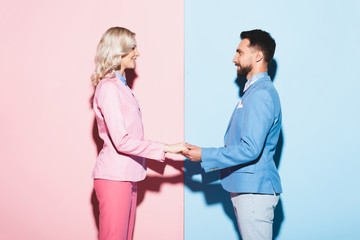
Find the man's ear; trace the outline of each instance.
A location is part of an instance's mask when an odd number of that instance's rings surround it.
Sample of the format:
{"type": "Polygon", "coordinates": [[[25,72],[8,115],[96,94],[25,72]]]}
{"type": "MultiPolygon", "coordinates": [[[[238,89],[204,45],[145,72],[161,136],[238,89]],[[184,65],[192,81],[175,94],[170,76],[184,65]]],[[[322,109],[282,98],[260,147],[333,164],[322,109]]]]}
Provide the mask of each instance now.
{"type": "Polygon", "coordinates": [[[256,54],[255,58],[256,62],[260,62],[262,59],[263,61],[264,55],[262,51],[257,51],[256,54]]]}

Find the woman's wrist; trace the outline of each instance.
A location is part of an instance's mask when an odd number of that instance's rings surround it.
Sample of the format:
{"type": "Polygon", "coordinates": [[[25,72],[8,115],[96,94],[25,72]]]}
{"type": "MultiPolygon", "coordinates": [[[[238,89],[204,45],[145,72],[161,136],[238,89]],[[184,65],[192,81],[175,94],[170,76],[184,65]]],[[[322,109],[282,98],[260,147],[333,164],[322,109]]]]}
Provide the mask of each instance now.
{"type": "Polygon", "coordinates": [[[169,148],[170,148],[168,144],[164,144],[164,148],[163,151],[165,152],[169,152],[169,148]]]}
{"type": "Polygon", "coordinates": [[[175,153],[180,153],[185,150],[187,149],[184,143],[178,143],[176,144],[165,144],[164,146],[164,150],[162,151],[166,152],[175,153]]]}

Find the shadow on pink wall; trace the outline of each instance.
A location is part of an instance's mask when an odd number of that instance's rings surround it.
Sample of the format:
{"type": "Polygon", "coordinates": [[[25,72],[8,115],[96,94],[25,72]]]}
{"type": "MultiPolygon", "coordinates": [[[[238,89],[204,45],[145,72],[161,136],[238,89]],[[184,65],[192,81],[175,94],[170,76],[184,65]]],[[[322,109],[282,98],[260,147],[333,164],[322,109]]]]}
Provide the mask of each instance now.
{"type": "MultiPolygon", "coordinates": [[[[145,200],[146,192],[150,191],[160,193],[161,186],[164,184],[176,184],[184,182],[184,162],[170,159],[165,159],[164,163],[163,163],[149,159],[147,159],[147,167],[160,175],[161,176],[149,176],[145,178],[145,180],[138,182],[138,188],[137,207],[145,200]],[[164,176],[163,177],[166,165],[170,166],[179,171],[179,174],[169,177],[164,176]]],[[[90,197],[90,201],[92,205],[93,214],[95,223],[98,230],[99,230],[99,205],[94,188],[90,197]]],[[[94,116],[92,132],[93,139],[96,145],[98,155],[101,150],[103,145],[103,141],[98,134],[98,130],[95,117],[94,116]]],[[[137,75],[135,70],[131,69],[126,71],[126,78],[128,86],[132,89],[134,85],[137,75]]],[[[90,99],[90,106],[92,109],[92,105],[94,93],[90,99]]]]}

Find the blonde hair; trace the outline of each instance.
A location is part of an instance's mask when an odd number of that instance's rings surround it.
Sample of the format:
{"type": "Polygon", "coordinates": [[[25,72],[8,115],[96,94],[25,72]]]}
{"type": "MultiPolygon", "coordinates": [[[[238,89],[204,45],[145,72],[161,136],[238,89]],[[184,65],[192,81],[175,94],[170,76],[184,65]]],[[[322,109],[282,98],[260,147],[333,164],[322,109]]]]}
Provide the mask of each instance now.
{"type": "Polygon", "coordinates": [[[91,77],[92,83],[96,86],[101,80],[104,76],[110,73],[110,77],[114,77],[114,72],[112,71],[120,68],[121,58],[129,52],[136,46],[135,35],[136,34],[125,28],[121,27],[112,27],[107,30],[103,35],[97,47],[95,59],[95,69],[91,77]]]}

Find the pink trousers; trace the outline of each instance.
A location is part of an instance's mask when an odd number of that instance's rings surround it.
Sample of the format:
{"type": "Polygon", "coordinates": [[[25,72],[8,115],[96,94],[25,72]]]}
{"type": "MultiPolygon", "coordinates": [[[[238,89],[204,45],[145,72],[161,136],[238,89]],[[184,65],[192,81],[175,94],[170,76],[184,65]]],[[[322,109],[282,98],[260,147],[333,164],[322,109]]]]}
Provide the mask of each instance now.
{"type": "Polygon", "coordinates": [[[132,240],[134,225],[137,200],[137,182],[127,182],[110,180],[100,179],[94,179],[94,186],[99,203],[99,210],[100,214],[99,219],[99,240],[132,240]]]}

